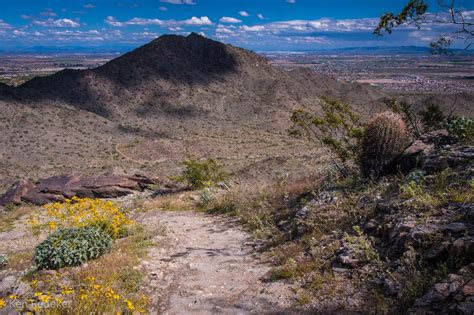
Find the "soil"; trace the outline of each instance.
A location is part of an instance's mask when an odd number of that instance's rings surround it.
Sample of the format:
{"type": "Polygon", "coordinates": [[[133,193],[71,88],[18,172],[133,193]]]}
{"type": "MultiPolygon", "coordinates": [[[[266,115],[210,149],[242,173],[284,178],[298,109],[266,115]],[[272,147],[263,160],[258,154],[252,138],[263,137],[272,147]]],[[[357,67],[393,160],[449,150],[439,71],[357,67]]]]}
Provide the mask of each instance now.
{"type": "Polygon", "coordinates": [[[267,313],[278,313],[290,309],[293,291],[288,285],[281,282],[266,282],[271,266],[257,250],[259,245],[253,241],[249,234],[242,230],[233,219],[188,211],[178,212],[165,212],[157,210],[143,215],[139,221],[149,229],[165,226],[167,231],[166,235],[157,237],[160,246],[150,250],[148,257],[141,265],[145,272],[151,296],[155,306],[152,312],[168,314],[203,314],[224,313],[228,314],[267,313]]]}

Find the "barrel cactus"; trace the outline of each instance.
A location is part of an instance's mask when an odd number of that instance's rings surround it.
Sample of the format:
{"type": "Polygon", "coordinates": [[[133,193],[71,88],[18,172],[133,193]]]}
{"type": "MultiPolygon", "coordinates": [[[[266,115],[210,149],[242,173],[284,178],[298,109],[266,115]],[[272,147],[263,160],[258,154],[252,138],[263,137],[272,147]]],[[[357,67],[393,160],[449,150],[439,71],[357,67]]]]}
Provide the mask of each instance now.
{"type": "Polygon", "coordinates": [[[369,121],[363,137],[362,146],[362,152],[360,160],[361,170],[364,176],[374,178],[379,176],[383,172],[385,168],[393,163],[398,156],[402,153],[408,142],[407,128],[405,123],[400,115],[390,111],[375,114],[369,121]]]}

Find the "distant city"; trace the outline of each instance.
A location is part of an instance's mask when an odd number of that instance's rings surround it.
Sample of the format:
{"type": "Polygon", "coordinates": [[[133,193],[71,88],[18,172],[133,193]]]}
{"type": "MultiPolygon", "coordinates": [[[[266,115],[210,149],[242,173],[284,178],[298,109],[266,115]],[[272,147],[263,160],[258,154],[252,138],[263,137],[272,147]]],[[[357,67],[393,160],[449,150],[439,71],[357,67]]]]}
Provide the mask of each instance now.
{"type": "Polygon", "coordinates": [[[399,53],[367,54],[353,50],[345,53],[337,52],[324,53],[320,52],[296,53],[264,53],[274,64],[287,70],[303,67],[309,68],[316,72],[332,76],[342,81],[365,83],[381,87],[384,91],[395,92],[414,92],[451,94],[468,91],[474,91],[474,58],[468,54],[460,54],[456,56],[438,56],[429,54],[399,53]]]}
{"type": "MultiPolygon", "coordinates": [[[[421,47],[368,47],[306,52],[258,52],[263,56],[267,57],[273,64],[286,70],[290,70],[300,67],[309,68],[316,72],[331,76],[341,81],[364,83],[379,87],[388,92],[404,92],[452,94],[462,92],[474,92],[474,52],[458,50],[451,56],[440,56],[430,54],[429,48],[421,47]]],[[[14,86],[18,86],[36,76],[47,76],[66,68],[73,69],[87,69],[97,67],[120,55],[124,51],[110,52],[82,52],[78,47],[75,52],[67,51],[49,51],[43,47],[38,47],[29,52],[17,53],[0,53],[0,82],[14,86]],[[35,52],[36,49],[43,52],[35,52]]]]}

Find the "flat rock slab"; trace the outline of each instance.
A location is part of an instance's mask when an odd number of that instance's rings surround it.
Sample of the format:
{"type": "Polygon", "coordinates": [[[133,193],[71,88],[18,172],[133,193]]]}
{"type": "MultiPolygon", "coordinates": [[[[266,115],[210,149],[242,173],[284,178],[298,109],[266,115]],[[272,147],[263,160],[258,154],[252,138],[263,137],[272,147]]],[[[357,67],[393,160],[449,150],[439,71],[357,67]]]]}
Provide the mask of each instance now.
{"type": "Polygon", "coordinates": [[[126,176],[110,175],[92,176],[88,177],[76,173],[50,177],[45,179],[42,179],[35,183],[25,180],[17,181],[0,199],[0,206],[4,206],[8,204],[18,204],[25,202],[37,205],[41,205],[57,201],[61,201],[75,196],[83,198],[114,198],[124,196],[139,191],[143,191],[147,185],[155,183],[154,181],[142,175],[126,176]]]}

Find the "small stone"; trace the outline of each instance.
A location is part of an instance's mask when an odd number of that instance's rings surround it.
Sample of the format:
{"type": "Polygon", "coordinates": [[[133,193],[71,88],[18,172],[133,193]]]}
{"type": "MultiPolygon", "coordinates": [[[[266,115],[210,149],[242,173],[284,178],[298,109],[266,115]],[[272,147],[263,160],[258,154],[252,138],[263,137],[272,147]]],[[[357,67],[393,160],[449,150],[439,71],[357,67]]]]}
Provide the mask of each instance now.
{"type": "Polygon", "coordinates": [[[0,292],[5,292],[3,293],[9,292],[10,289],[15,285],[16,281],[17,280],[15,276],[11,275],[13,276],[8,276],[3,279],[0,283],[0,292]]]}
{"type": "Polygon", "coordinates": [[[450,223],[444,226],[444,230],[454,234],[459,234],[463,233],[467,231],[467,227],[465,223],[459,222],[452,222],[454,223],[450,223]]]}
{"type": "Polygon", "coordinates": [[[18,286],[16,288],[13,293],[17,295],[18,296],[23,296],[28,295],[26,294],[32,291],[32,290],[29,284],[28,284],[24,282],[19,282],[18,286]]]}
{"type": "Polygon", "coordinates": [[[457,282],[452,282],[449,286],[449,290],[448,290],[450,294],[452,294],[456,292],[457,292],[460,287],[460,284],[457,282]]]}
{"type": "Polygon", "coordinates": [[[462,289],[462,293],[464,294],[464,296],[474,295],[474,280],[470,280],[462,289]]]}
{"type": "Polygon", "coordinates": [[[384,278],[383,281],[383,287],[388,294],[391,295],[397,295],[400,290],[400,285],[394,281],[388,278],[384,278]]]}
{"type": "Polygon", "coordinates": [[[449,294],[449,285],[446,283],[438,283],[434,285],[434,288],[436,291],[444,296],[448,296],[449,294]]]}

